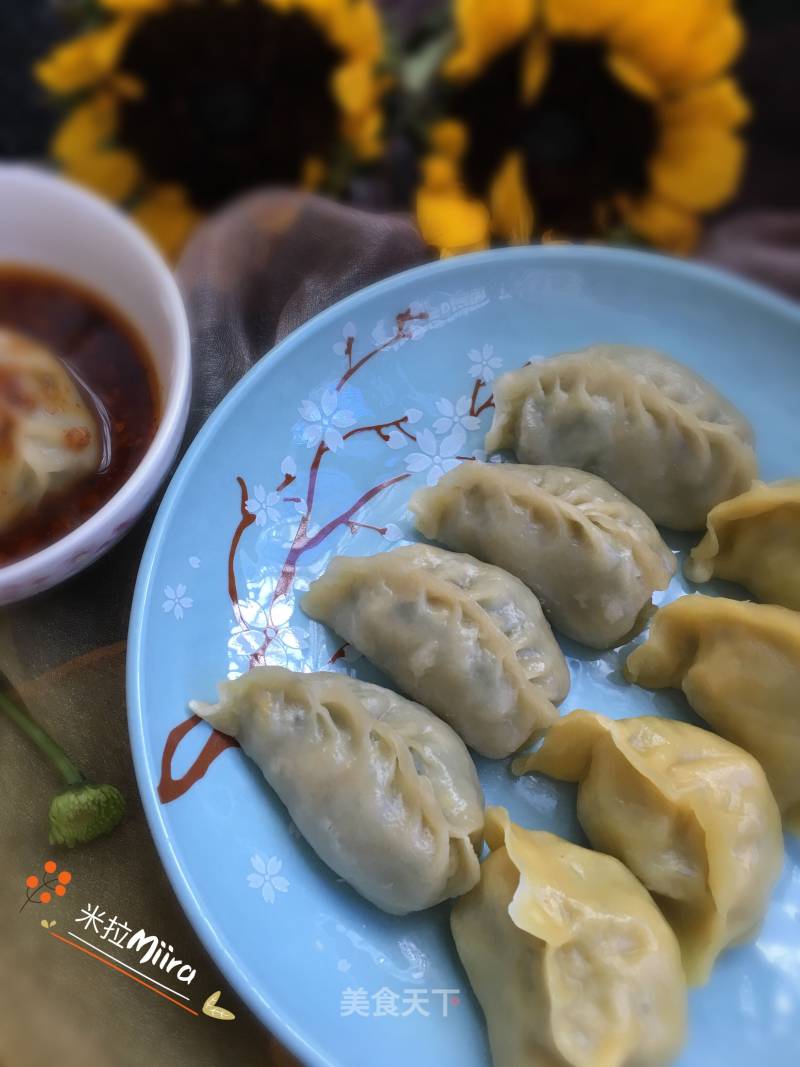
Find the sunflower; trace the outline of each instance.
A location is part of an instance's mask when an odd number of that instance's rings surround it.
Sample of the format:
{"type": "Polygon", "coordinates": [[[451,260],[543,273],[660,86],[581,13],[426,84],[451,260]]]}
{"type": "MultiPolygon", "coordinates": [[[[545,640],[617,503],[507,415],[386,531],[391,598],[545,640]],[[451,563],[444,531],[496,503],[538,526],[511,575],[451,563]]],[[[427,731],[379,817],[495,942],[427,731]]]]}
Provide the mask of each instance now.
{"type": "Polygon", "coordinates": [[[354,163],[375,158],[381,151],[382,31],[373,0],[97,0],[93,27],[55,49],[35,67],[39,83],[70,106],[51,144],[51,154],[67,174],[127,208],[170,256],[175,256],[200,216],[236,193],[263,183],[335,188],[354,163]]]}
{"type": "Polygon", "coordinates": [[[748,106],[726,71],[740,49],[744,32],[729,0],[513,0],[495,4],[479,0],[453,0],[457,41],[440,70],[447,100],[444,117],[432,126],[416,195],[416,215],[424,237],[445,254],[486,247],[493,238],[514,244],[555,235],[589,239],[624,232],[669,251],[687,253],[697,243],[700,216],[722,206],[736,190],[745,152],[737,129],[748,119],[748,106]]]}

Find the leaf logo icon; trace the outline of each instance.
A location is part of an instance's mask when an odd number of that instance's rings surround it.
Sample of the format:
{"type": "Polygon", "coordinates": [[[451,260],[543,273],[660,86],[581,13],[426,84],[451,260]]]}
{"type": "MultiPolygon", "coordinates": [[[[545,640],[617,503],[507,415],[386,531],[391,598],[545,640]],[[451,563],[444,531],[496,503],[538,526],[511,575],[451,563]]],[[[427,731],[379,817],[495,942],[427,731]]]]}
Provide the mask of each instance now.
{"type": "Polygon", "coordinates": [[[209,995],[203,1005],[202,1010],[204,1014],[214,1019],[225,1021],[229,1021],[235,1019],[235,1013],[216,1005],[222,992],[218,990],[209,995]]]}

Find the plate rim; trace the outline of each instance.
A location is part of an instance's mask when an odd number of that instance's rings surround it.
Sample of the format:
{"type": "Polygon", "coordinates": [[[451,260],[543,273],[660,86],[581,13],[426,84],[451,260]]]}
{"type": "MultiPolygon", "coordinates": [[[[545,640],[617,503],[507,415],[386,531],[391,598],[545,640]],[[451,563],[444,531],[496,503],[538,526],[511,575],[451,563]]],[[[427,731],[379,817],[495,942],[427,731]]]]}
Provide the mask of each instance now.
{"type": "Polygon", "coordinates": [[[410,282],[446,277],[450,273],[499,261],[554,265],[572,261],[578,268],[588,261],[643,268],[707,283],[750,302],[754,302],[800,326],[800,304],[756,282],[708,264],[686,261],[656,252],[633,249],[568,244],[494,249],[425,263],[391,275],[358,290],[321,311],[287,335],[264,354],[226,394],[200,428],[174,472],[154,518],[138,568],[127,635],[126,676],[127,720],[137,787],[149,829],[162,866],[183,911],[210,958],[262,1025],[307,1067],[343,1067],[341,1061],[330,1057],[274,1008],[267,997],[251,983],[211,923],[194,890],[190,871],[182,866],[174,850],[157,795],[156,784],[148,773],[145,728],[145,708],[139,667],[144,649],[145,621],[155,567],[177,498],[197,465],[208,439],[213,437],[241,396],[289,355],[312,332],[345,316],[351,307],[410,282]]]}

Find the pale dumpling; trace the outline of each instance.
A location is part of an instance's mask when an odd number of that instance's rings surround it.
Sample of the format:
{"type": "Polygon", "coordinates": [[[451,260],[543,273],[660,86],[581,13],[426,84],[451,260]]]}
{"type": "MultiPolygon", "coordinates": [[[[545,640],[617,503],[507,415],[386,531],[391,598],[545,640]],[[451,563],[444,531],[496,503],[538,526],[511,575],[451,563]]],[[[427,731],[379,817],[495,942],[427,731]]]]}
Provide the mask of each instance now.
{"type": "Polygon", "coordinates": [[[323,861],[367,899],[385,911],[400,915],[426,908],[471,889],[479,877],[477,853],[482,841],[483,795],[470,754],[453,730],[424,708],[384,688],[331,672],[300,674],[278,667],[261,667],[221,686],[217,705],[192,702],[191,709],[217,730],[236,738],[286,806],[296,826],[323,861]]]}
{"type": "Polygon", "coordinates": [[[562,780],[579,782],[578,817],[593,847],[621,859],[652,893],[678,937],[689,982],[698,985],[706,982],[718,953],[757,934],[768,904],[769,896],[783,864],[783,840],[780,814],[760,764],[744,750],[708,731],[683,722],[648,716],[615,720],[580,709],[557,721],[539,750],[514,762],[513,773],[541,772],[562,780]]]}
{"type": "Polygon", "coordinates": [[[665,1067],[677,1055],[685,1039],[687,994],[678,945],[673,933],[646,890],[617,859],[578,846],[544,831],[528,831],[511,822],[504,808],[487,809],[485,834],[491,852],[482,864],[480,883],[452,907],[451,926],[458,953],[486,1017],[494,1067],[665,1067]]]}
{"type": "Polygon", "coordinates": [[[332,561],[324,575],[312,584],[301,605],[311,617],[326,623],[391,677],[400,689],[448,721],[468,744],[483,755],[496,758],[507,756],[556,719],[554,703],[563,700],[569,689],[569,670],[536,597],[516,577],[469,557],[418,543],[369,557],[340,557],[332,561]]]}
{"type": "Polygon", "coordinates": [[[716,577],[739,583],[764,602],[778,604],[800,611],[800,479],[789,479],[771,484],[756,483],[746,492],[715,507],[708,516],[706,535],[692,551],[683,568],[689,580],[701,583],[716,577]]]}
{"type": "Polygon", "coordinates": [[[554,629],[594,648],[609,648],[622,643],[640,631],[651,613],[652,592],[666,588],[676,568],[674,556],[647,515],[599,477],[568,467],[465,462],[445,475],[436,486],[415,491],[409,505],[418,529],[427,537],[501,567],[518,577],[537,595],[554,629]]]}
{"type": "Polygon", "coordinates": [[[765,771],[776,800],[790,828],[800,833],[800,615],[786,608],[690,594],[662,607],[654,616],[647,641],[630,654],[624,670],[629,680],[650,689],[681,688],[694,711],[722,735],[754,755],[765,771]]]}
{"type": "Polygon", "coordinates": [[[623,345],[597,345],[535,362],[500,378],[494,392],[495,416],[486,440],[487,451],[510,449],[521,463],[567,465],[594,472],[617,488],[659,524],[681,530],[701,529],[713,506],[746,490],[757,473],[752,430],[745,417],[710,384],[685,366],[652,349],[623,345]]]}
{"type": "Polygon", "coordinates": [[[0,328],[0,533],[10,528],[14,522],[32,512],[50,494],[66,490],[99,467],[101,447],[96,420],[62,362],[54,353],[27,336],[6,328],[0,328]]]}

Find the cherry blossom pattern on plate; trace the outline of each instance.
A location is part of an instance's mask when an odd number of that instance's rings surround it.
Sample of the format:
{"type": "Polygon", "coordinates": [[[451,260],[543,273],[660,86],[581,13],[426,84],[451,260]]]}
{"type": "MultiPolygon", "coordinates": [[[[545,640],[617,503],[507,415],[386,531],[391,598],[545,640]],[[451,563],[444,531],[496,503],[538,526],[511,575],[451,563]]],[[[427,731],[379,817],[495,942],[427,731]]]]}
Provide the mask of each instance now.
{"type": "Polygon", "coordinates": [[[403,532],[397,524],[393,523],[387,523],[380,525],[360,522],[353,520],[348,520],[346,524],[353,536],[362,531],[365,531],[374,533],[390,542],[395,542],[401,540],[404,536],[403,532]]]}
{"type": "MultiPolygon", "coordinates": [[[[401,429],[396,427],[389,430],[385,438],[386,443],[388,447],[394,450],[406,447],[414,438],[407,429],[401,429]]],[[[422,418],[423,412],[415,408],[411,408],[406,410],[404,414],[398,421],[401,425],[407,426],[411,426],[417,423],[422,418]]]]}
{"type": "MultiPolygon", "coordinates": [[[[370,439],[394,450],[407,441],[417,443],[414,424],[423,416],[417,408],[381,421],[353,425],[355,417],[343,390],[349,380],[366,369],[378,356],[419,337],[429,312],[414,304],[394,314],[395,330],[385,342],[363,352],[356,351],[355,334],[346,327],[343,331],[344,348],[335,351],[342,373],[336,385],[323,388],[303,401],[298,409],[303,422],[293,430],[311,451],[300,494],[294,500],[300,520],[293,526],[283,561],[264,582],[262,567],[257,575],[241,571],[251,563],[250,553],[238,551],[261,514],[276,505],[266,488],[257,497],[241,474],[233,478],[238,490],[238,517],[232,529],[227,561],[227,592],[233,611],[228,648],[228,677],[273,660],[271,650],[274,644],[280,661],[287,663],[297,656],[301,641],[316,670],[339,661],[346,670],[346,650],[325,647],[330,638],[322,627],[313,627],[307,636],[290,625],[295,599],[295,581],[300,587],[315,570],[324,568],[326,555],[316,551],[335,531],[348,527],[353,535],[370,529],[390,541],[403,535],[396,523],[374,524],[364,521],[362,510],[374,499],[411,476],[410,471],[390,474],[330,514],[318,516],[315,507],[317,486],[329,464],[323,462],[353,438],[370,439]]],[[[183,795],[198,779],[193,770],[202,764],[205,771],[226,746],[213,734],[191,768],[179,780],[172,775],[172,762],[180,743],[200,720],[193,717],[173,727],[165,741],[158,795],[165,804],[183,795]]],[[[273,492],[284,495],[284,502],[295,498],[296,488],[288,498],[284,492],[297,477],[295,461],[286,456],[273,492]]],[[[438,447],[446,451],[453,436],[456,443],[464,432],[459,426],[459,434],[450,434],[438,447]]],[[[433,454],[438,448],[429,429],[424,435],[434,441],[433,454]]],[[[430,455],[423,456],[423,467],[430,465],[430,455]]]]}
{"type": "Polygon", "coordinates": [[[276,491],[267,492],[262,484],[254,484],[253,489],[253,495],[246,500],[246,510],[254,516],[256,525],[264,527],[268,521],[276,524],[281,521],[282,516],[278,508],[282,496],[276,491]]]}
{"type": "Polygon", "coordinates": [[[348,321],[344,326],[342,330],[342,339],[333,344],[332,349],[336,355],[344,357],[349,360],[352,356],[353,346],[357,337],[357,329],[355,325],[352,321],[348,321]]]}
{"type": "Polygon", "coordinates": [[[434,434],[441,435],[449,433],[459,426],[466,431],[480,430],[480,419],[471,412],[470,396],[463,395],[454,402],[446,398],[441,398],[435,403],[441,417],[436,420],[433,425],[434,434]]]}
{"type": "Polygon", "coordinates": [[[426,473],[427,485],[432,486],[446,473],[458,465],[461,461],[458,457],[466,441],[466,432],[459,424],[452,432],[439,440],[429,428],[422,429],[417,436],[417,444],[420,450],[406,455],[405,462],[408,473],[426,473]]]}
{"type": "Polygon", "coordinates": [[[430,309],[420,302],[412,302],[402,316],[402,323],[396,315],[394,319],[381,318],[371,332],[371,338],[376,348],[386,351],[390,351],[406,341],[416,341],[421,339],[430,327],[429,317],[430,309]],[[397,329],[400,324],[402,329],[397,329]]]}
{"type": "Polygon", "coordinates": [[[324,443],[328,450],[332,452],[338,451],[345,445],[341,430],[354,426],[357,420],[353,412],[340,406],[341,395],[334,386],[324,390],[318,402],[310,398],[304,399],[297,411],[306,424],[301,431],[301,439],[310,448],[316,448],[320,443],[324,443]]]}
{"type": "Polygon", "coordinates": [[[486,343],[479,349],[471,349],[467,355],[470,365],[469,373],[472,378],[478,379],[487,384],[494,380],[495,374],[503,365],[502,359],[494,355],[494,345],[486,343]]]}
{"type": "Polygon", "coordinates": [[[282,861],[275,856],[271,856],[265,861],[261,855],[257,853],[251,856],[250,861],[253,871],[247,875],[247,884],[254,889],[259,889],[266,903],[273,904],[276,899],[276,893],[287,893],[290,884],[287,878],[280,873],[282,868],[282,861]]]}
{"type": "Polygon", "coordinates": [[[308,629],[288,625],[294,613],[294,597],[273,602],[274,583],[274,578],[262,585],[258,595],[263,599],[247,598],[238,601],[229,633],[227,648],[228,654],[228,679],[234,679],[246,672],[251,665],[251,658],[267,641],[268,651],[262,660],[265,664],[297,670],[302,669],[303,649],[308,647],[310,636],[308,629]]]}
{"type": "MultiPolygon", "coordinates": [[[[254,518],[255,524],[265,530],[284,547],[288,547],[293,539],[301,517],[305,511],[303,501],[298,497],[281,494],[278,490],[267,491],[263,485],[256,484],[246,502],[246,509],[254,518]]],[[[310,525],[307,531],[307,536],[313,536],[314,531],[310,525]]]]}
{"type": "Polygon", "coordinates": [[[162,604],[162,609],[165,614],[172,614],[176,620],[180,621],[184,616],[185,611],[191,609],[193,605],[193,599],[187,595],[187,587],[183,584],[178,584],[174,587],[171,585],[166,585],[163,590],[164,600],[162,604]]]}

